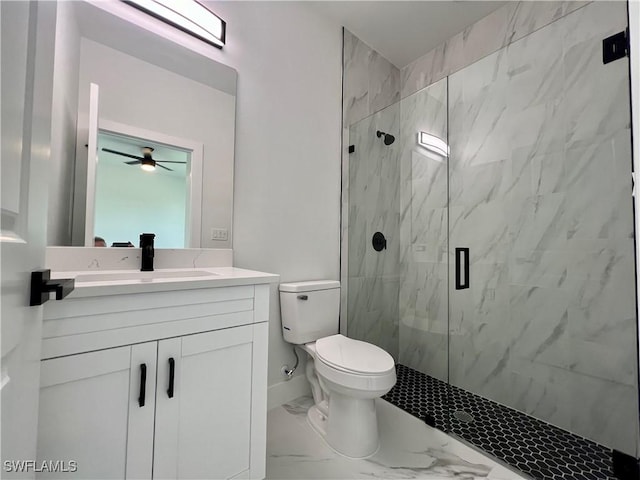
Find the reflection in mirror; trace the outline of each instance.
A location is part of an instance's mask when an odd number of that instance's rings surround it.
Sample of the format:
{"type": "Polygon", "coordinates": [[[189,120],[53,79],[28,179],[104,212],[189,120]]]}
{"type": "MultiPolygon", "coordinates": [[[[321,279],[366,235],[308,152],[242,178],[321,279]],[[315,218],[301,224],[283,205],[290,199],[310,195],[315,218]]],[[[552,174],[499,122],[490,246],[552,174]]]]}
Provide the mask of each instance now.
{"type": "Polygon", "coordinates": [[[139,232],[153,232],[157,235],[156,248],[183,248],[188,245],[190,208],[188,200],[191,162],[191,152],[174,147],[160,144],[151,140],[117,135],[101,131],[98,137],[98,162],[96,179],[94,234],[103,238],[111,246],[115,243],[131,243],[137,246],[139,232]]]}
{"type": "MultiPolygon", "coordinates": [[[[75,2],[58,2],[54,71],[54,103],[52,107],[52,164],[49,200],[48,245],[93,245],[93,235],[103,236],[109,246],[114,242],[131,242],[137,246],[139,234],[145,231],[157,232],[156,245],[174,248],[180,247],[230,248],[233,190],[233,171],[236,71],[211,59],[214,48],[184,34],[121,2],[75,2]],[[92,219],[90,193],[94,188],[88,179],[89,109],[89,90],[92,83],[100,85],[99,110],[97,124],[101,132],[124,134],[139,141],[129,153],[142,156],[140,146],[153,145],[153,158],[162,159],[171,153],[158,150],[172,145],[183,152],[198,149],[201,159],[201,169],[187,174],[192,189],[184,192],[185,204],[171,208],[182,211],[183,217],[165,221],[174,225],[170,232],[162,232],[160,227],[135,227],[135,231],[105,233],[100,218],[92,219]],[[212,240],[212,229],[226,230],[230,234],[223,240],[212,240]],[[186,139],[199,146],[187,148],[183,145],[162,139],[186,139]],[[113,125],[130,127],[139,133],[124,132],[113,125]],[[200,197],[192,195],[196,186],[200,189],[200,197]],[[150,136],[139,132],[153,132],[150,136]]],[[[124,194],[117,190],[116,196],[93,208],[94,212],[112,209],[138,210],[142,207],[115,207],[124,194]]],[[[96,177],[104,193],[108,191],[99,173],[96,177]]],[[[152,175],[169,180],[156,174],[170,173],[158,167],[152,175]]],[[[122,164],[130,173],[141,168],[122,164]]],[[[99,160],[108,169],[107,157],[100,155],[99,160]]],[[[194,156],[192,152],[188,166],[193,167],[194,156]]],[[[128,176],[120,176],[122,184],[128,176]]]]}

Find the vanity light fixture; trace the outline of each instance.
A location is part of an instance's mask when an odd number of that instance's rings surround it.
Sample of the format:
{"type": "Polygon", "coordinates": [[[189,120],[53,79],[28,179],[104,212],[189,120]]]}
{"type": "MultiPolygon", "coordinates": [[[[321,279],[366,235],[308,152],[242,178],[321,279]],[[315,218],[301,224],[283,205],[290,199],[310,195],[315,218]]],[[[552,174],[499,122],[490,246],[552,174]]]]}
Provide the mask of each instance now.
{"type": "Polygon", "coordinates": [[[122,0],[123,2],[140,10],[170,25],[207,43],[221,49],[225,43],[226,33],[226,22],[196,0],[122,0]]]}
{"type": "Polygon", "coordinates": [[[423,147],[432,152],[444,158],[448,158],[450,150],[446,142],[438,137],[422,131],[418,133],[418,144],[423,147]]]}

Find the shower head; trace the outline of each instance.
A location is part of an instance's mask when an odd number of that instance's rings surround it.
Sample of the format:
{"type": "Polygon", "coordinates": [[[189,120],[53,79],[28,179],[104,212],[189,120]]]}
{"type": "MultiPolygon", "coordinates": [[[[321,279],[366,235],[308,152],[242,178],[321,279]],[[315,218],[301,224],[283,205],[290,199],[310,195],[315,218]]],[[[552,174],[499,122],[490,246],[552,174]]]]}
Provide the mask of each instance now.
{"type": "Polygon", "coordinates": [[[395,137],[392,135],[378,130],[376,133],[377,137],[379,138],[383,136],[384,136],[384,144],[388,146],[389,145],[390,145],[395,141],[395,137]]]}

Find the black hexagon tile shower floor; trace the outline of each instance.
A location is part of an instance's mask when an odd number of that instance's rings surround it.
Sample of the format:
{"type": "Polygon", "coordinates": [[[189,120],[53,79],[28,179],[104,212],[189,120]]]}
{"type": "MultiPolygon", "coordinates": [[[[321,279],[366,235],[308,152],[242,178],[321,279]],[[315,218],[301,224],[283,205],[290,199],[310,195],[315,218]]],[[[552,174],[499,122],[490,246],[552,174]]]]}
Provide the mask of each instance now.
{"type": "Polygon", "coordinates": [[[525,414],[446,383],[403,365],[397,364],[397,382],[394,388],[382,398],[441,430],[452,433],[526,474],[541,480],[614,480],[610,449],[529,416],[525,414]]]}

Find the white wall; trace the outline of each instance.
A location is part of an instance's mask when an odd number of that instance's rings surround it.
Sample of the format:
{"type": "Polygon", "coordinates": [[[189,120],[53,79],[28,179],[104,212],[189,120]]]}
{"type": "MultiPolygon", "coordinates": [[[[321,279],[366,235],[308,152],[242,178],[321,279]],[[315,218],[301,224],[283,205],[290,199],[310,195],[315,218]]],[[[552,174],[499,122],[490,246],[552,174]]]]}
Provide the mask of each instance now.
{"type": "Polygon", "coordinates": [[[55,53],[53,90],[51,152],[49,171],[49,191],[47,237],[47,245],[68,245],[71,238],[71,209],[76,136],[76,125],[78,101],[78,75],[80,52],[80,37],[73,7],[70,2],[59,2],[57,6],[55,53]]]}
{"type": "MultiPolygon", "coordinates": [[[[236,69],[238,73],[236,121],[233,222],[234,265],[277,273],[283,282],[319,278],[339,279],[341,76],[342,41],[341,26],[320,16],[303,2],[226,2],[208,1],[208,5],[227,21],[227,45],[220,51],[118,2],[95,4],[123,18],[130,19],[143,28],[157,33],[205,56],[236,69]]],[[[269,385],[280,385],[282,364],[294,364],[291,347],[282,340],[277,285],[272,290],[270,337],[269,385]]],[[[305,382],[295,381],[283,385],[292,392],[305,382]]],[[[278,397],[287,400],[287,393],[279,389],[278,397]]],[[[205,188],[211,187],[215,180],[205,180],[205,188]]],[[[118,72],[104,68],[114,79],[118,72]]]]}
{"type": "MultiPolygon", "coordinates": [[[[227,21],[227,45],[214,58],[236,69],[238,73],[234,198],[234,265],[281,274],[281,282],[311,279],[339,279],[340,179],[341,89],[341,27],[323,18],[302,2],[206,2],[211,9],[227,21]]],[[[271,386],[282,381],[280,369],[283,364],[293,365],[294,358],[290,347],[282,339],[277,288],[273,286],[271,300],[269,359],[269,382],[271,386]]]]}
{"type": "MultiPolygon", "coordinates": [[[[100,120],[108,120],[167,135],[195,141],[204,144],[203,170],[202,248],[229,248],[232,241],[211,241],[209,234],[211,228],[225,228],[231,230],[233,166],[235,96],[210,87],[83,37],[81,41],[78,98],[80,125],[88,110],[89,84],[93,82],[100,86],[100,120]]],[[[74,238],[84,238],[84,225],[74,225],[74,238]]],[[[87,178],[81,161],[76,171],[79,179],[87,178]]],[[[77,143],[79,151],[84,151],[85,138],[80,134],[77,143]]],[[[76,182],[76,196],[83,199],[85,194],[76,182]]]]}

